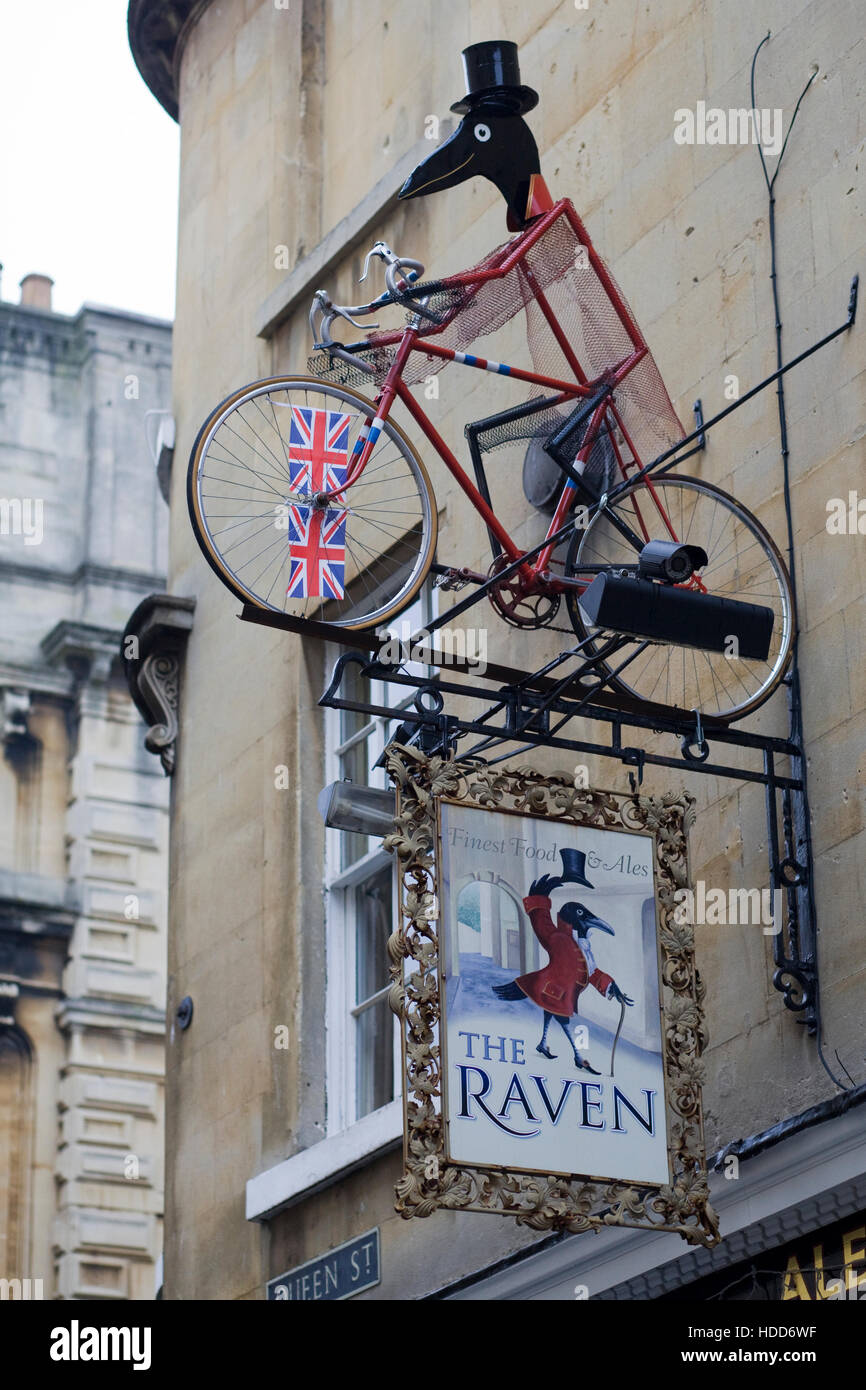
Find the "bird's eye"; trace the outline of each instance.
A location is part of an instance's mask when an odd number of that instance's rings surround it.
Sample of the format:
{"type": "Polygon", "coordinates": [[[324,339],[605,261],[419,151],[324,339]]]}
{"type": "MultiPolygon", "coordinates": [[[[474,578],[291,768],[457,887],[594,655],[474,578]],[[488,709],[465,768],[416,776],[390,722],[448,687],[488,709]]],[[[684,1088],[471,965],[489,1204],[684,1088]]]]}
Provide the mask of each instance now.
{"type": "Polygon", "coordinates": [[[487,142],[491,136],[490,128],[486,124],[480,123],[475,126],[474,131],[474,135],[479,142],[487,142]]]}

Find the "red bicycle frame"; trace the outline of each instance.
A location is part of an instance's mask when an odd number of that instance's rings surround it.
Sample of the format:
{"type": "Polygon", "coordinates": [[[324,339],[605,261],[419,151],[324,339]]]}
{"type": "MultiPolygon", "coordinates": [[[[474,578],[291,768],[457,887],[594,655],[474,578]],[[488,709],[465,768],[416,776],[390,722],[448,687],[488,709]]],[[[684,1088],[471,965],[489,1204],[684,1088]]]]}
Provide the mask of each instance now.
{"type": "MultiPolygon", "coordinates": [[[[376,417],[361,430],[344,484],[323,497],[342,500],[343,493],[360,478],[397,397],[402,402],[496,539],[511,564],[525,553],[518,547],[401,378],[412,351],[552,389],[556,394],[547,398],[551,406],[574,399],[594,397],[604,386],[609,388],[593,412],[574,465],[585,464],[608,413],[633,457],[625,461],[613,430],[608,434],[623,481],[631,469],[641,469],[642,462],[612,398],[612,393],[646,355],[649,350],[629,311],[592,244],[570,201],[564,198],[503,249],[498,264],[448,277],[448,283],[468,289],[470,299],[488,280],[504,278],[520,260],[537,303],[576,379],[565,381],[442,346],[431,340],[450,320],[435,328],[411,327],[377,335],[377,346],[396,345],[395,358],[374,401],[376,417]],[[632,344],[632,352],[598,377],[588,380],[547,299],[524,258],[528,250],[563,215],[569,221],[632,344]]],[[[519,570],[523,582],[531,585],[541,581],[549,588],[562,588],[560,581],[547,574],[554,546],[551,542],[519,570]]],[[[574,499],[575,483],[566,479],[545,539],[550,539],[561,528],[574,499]]],[[[642,479],[672,540],[678,539],[648,475],[642,479]]],[[[645,541],[651,537],[636,503],[636,515],[645,541]]]]}

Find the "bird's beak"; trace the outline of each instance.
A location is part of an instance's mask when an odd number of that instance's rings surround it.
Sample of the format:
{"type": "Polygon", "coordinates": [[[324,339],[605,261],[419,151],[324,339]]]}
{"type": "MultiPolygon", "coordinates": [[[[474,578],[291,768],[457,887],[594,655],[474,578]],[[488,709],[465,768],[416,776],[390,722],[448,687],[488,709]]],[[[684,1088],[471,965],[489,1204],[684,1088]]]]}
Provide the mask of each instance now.
{"type": "Polygon", "coordinates": [[[601,919],[593,915],[586,919],[584,924],[587,929],[596,929],[612,936],[616,933],[611,926],[601,919]]]}
{"type": "Polygon", "coordinates": [[[454,134],[434,150],[407,178],[398,195],[399,199],[406,199],[452,187],[473,174],[472,163],[475,157],[475,150],[467,142],[461,122],[454,134]]]}

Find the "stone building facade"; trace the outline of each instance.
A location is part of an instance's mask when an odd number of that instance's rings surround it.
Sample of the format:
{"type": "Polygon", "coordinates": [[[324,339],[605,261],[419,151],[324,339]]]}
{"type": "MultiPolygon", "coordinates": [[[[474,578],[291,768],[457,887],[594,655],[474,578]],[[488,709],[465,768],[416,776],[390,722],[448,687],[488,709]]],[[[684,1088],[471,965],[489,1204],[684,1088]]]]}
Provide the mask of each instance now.
{"type": "Polygon", "coordinates": [[[51,279],[33,274],[22,281],[20,303],[0,301],[0,697],[3,703],[3,753],[0,770],[0,1269],[3,1278],[39,1281],[42,1298],[153,1299],[162,1220],[163,1065],[168,796],[165,778],[143,747],[141,724],[123,678],[119,641],[131,606],[162,583],[167,561],[167,517],[144,429],[165,417],[170,385],[171,324],[90,304],[71,317],[51,311],[51,279]]]}
{"type": "MultiPolygon", "coordinates": [[[[398,1070],[383,1048],[365,1047],[351,973],[376,929],[361,898],[385,901],[388,871],[375,846],[330,844],[314,809],[314,792],[338,775],[371,776],[383,729],[340,726],[316,707],[334,651],[237,620],[238,605],[205,567],[189,527],[182,469],[202,419],[235,387],[268,374],[306,370],[309,302],[319,285],[351,304],[365,253],[378,236],[437,275],[474,264],[506,235],[501,197],[481,179],[431,198],[397,205],[396,189],[442,135],[460,88],[459,51],[473,41],[505,37],[519,44],[522,77],[542,94],[530,123],[553,196],[569,195],[630,301],[685,425],[699,396],[708,417],[775,367],[766,192],[754,145],[675,141],[678,109],[749,107],[749,63],[764,33],[760,102],[789,118],[802,87],[817,66],[775,191],[785,352],[789,358],[844,319],[850,280],[862,265],[863,47],[853,3],[761,0],[749,7],[675,0],[661,6],[502,0],[411,5],[398,0],[131,1],[131,46],[146,83],[181,125],[179,283],[173,377],[179,460],[171,481],[170,595],[196,607],[182,672],[172,826],[168,1017],[190,996],[194,1020],[168,1040],[167,1298],[263,1298],[267,1280],[376,1227],[381,1235],[382,1279],[361,1298],[571,1298],[576,1284],[601,1297],[654,1297],[864,1208],[860,1021],[866,980],[862,930],[866,697],[862,666],[866,557],[862,535],[827,532],[827,502],[861,486],[865,378],[856,328],[789,377],[788,418],[821,973],[823,1057],[850,1095],[802,1120],[841,1092],[772,982],[771,941],[752,926],[696,929],[711,1038],[705,1096],[709,1150],[743,1140],[739,1181],[711,1180],[728,1243],[705,1263],[670,1238],[620,1232],[553,1243],[492,1217],[446,1214],[412,1225],[392,1212],[401,1128],[398,1070]],[[791,1138],[770,1152],[764,1132],[791,1119],[791,1138]]],[[[767,887],[767,829],[761,788],[688,773],[680,779],[699,799],[691,871],[714,886],[767,887]]],[[[776,400],[767,390],[721,425],[688,469],[731,490],[786,544],[776,400]]],[[[463,424],[499,408],[495,379],[452,370],[425,408],[460,456],[463,424]]],[[[485,535],[446,473],[421,444],[439,502],[441,560],[485,566],[485,535]]],[[[547,523],[506,480],[501,504],[517,538],[538,539],[547,523]]],[[[750,726],[781,735],[788,729],[782,690],[750,726]]],[[[590,761],[591,785],[627,790],[627,769],[590,761]]],[[[525,637],[497,629],[497,659],[523,666],[525,637]]],[[[647,774],[646,787],[662,790],[672,778],[647,774]]]]}

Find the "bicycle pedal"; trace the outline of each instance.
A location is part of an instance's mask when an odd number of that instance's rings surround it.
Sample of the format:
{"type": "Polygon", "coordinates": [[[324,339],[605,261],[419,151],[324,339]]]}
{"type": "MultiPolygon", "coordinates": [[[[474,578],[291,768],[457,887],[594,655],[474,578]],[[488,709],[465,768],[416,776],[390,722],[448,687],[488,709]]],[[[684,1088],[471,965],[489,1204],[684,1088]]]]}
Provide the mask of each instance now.
{"type": "Polygon", "coordinates": [[[455,568],[450,568],[436,575],[432,587],[450,591],[457,591],[467,586],[470,581],[455,568]]]}

